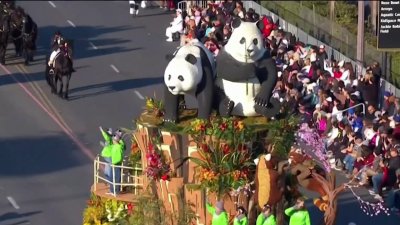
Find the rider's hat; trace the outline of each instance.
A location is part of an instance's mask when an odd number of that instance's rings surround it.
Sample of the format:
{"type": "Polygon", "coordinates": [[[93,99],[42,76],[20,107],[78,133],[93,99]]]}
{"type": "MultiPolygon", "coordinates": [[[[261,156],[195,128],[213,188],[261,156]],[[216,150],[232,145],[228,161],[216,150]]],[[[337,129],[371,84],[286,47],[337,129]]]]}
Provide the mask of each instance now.
{"type": "Polygon", "coordinates": [[[60,37],[61,33],[60,31],[56,31],[55,34],[55,35],[59,35],[60,37]]]}

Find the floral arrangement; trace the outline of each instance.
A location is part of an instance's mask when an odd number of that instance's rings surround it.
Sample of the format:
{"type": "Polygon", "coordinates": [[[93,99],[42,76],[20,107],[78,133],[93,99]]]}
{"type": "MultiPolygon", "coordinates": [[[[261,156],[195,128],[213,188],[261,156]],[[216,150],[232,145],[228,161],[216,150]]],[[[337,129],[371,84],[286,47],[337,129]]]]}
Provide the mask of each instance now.
{"type": "Polygon", "coordinates": [[[326,150],[324,140],[325,139],[321,138],[317,130],[309,127],[308,124],[304,123],[300,127],[297,134],[296,140],[298,144],[303,145],[304,145],[304,151],[306,151],[306,154],[319,161],[322,165],[325,170],[325,171],[329,173],[331,171],[331,167],[328,160],[328,156],[326,154],[326,150]]]}
{"type": "Polygon", "coordinates": [[[170,175],[171,171],[170,164],[165,162],[164,156],[162,152],[157,148],[157,146],[152,143],[149,143],[147,147],[146,157],[147,161],[147,167],[145,170],[146,175],[150,178],[157,181],[161,179],[165,181],[170,179],[170,175]]]}
{"type": "Polygon", "coordinates": [[[157,100],[156,97],[152,98],[153,97],[146,97],[146,103],[145,105],[147,112],[154,114],[157,117],[162,117],[164,114],[164,105],[162,101],[161,100],[157,100]]]}
{"type": "Polygon", "coordinates": [[[127,165],[135,168],[141,161],[141,152],[139,147],[137,143],[135,138],[133,136],[131,142],[132,143],[131,146],[130,153],[128,157],[129,159],[129,165],[127,165]]]}
{"type": "Polygon", "coordinates": [[[251,142],[252,136],[251,130],[246,127],[242,120],[231,118],[218,118],[214,117],[207,121],[198,119],[194,120],[186,130],[191,135],[198,146],[198,152],[200,156],[195,158],[191,157],[188,158],[197,165],[195,176],[200,183],[191,185],[192,189],[205,189],[212,193],[216,193],[219,199],[233,191],[245,186],[251,180],[250,173],[254,168],[254,164],[252,160],[248,143],[251,142]]]}

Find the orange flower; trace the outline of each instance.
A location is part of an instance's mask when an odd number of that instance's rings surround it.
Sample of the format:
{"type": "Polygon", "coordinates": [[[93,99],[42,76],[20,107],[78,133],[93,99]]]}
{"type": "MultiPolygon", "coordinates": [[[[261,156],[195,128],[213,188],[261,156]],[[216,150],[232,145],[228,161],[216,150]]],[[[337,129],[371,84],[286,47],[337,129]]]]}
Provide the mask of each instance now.
{"type": "Polygon", "coordinates": [[[234,128],[238,131],[242,131],[244,129],[244,125],[243,121],[236,120],[235,122],[234,120],[234,128]]]}

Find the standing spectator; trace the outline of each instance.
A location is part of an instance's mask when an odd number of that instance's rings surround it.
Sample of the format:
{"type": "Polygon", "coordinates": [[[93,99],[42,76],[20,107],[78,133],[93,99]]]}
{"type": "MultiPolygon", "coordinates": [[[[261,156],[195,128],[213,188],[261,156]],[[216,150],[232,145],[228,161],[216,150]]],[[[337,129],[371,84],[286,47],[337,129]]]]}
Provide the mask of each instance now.
{"type": "Polygon", "coordinates": [[[292,207],[288,208],[285,210],[285,214],[290,217],[289,225],[311,225],[309,213],[305,207],[304,203],[305,201],[306,200],[302,197],[299,197],[296,202],[296,204],[292,207]]]}
{"type": "Polygon", "coordinates": [[[116,183],[120,183],[121,181],[121,168],[119,167],[114,167],[116,166],[120,166],[122,163],[124,150],[123,147],[120,142],[121,138],[117,135],[114,135],[112,139],[113,143],[112,143],[110,151],[111,151],[111,162],[113,166],[112,165],[111,173],[109,178],[109,182],[113,184],[111,185],[110,186],[110,192],[106,194],[118,195],[116,194],[118,194],[120,190],[120,186],[118,185],[113,185],[116,183]]]}
{"type": "Polygon", "coordinates": [[[247,213],[245,209],[241,206],[240,205],[237,209],[235,219],[234,217],[234,221],[233,225],[248,225],[247,213]]]}
{"type": "Polygon", "coordinates": [[[207,211],[212,215],[212,225],[228,225],[229,223],[228,215],[224,208],[224,204],[223,201],[218,201],[215,206],[215,208],[209,203],[206,204],[207,211]]]}
{"type": "Polygon", "coordinates": [[[320,45],[319,50],[317,54],[317,65],[320,69],[324,69],[324,64],[326,59],[327,61],[328,57],[328,56],[325,50],[325,45],[320,45]]]}

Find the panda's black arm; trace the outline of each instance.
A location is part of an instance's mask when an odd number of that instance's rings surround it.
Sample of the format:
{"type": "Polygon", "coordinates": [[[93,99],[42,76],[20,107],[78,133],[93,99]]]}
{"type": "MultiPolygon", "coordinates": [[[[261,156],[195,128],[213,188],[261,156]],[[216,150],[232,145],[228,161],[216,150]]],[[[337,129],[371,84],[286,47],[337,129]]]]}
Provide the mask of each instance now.
{"type": "Polygon", "coordinates": [[[178,118],[179,97],[178,95],[174,95],[171,93],[170,92],[166,86],[164,86],[164,100],[165,110],[165,114],[164,118],[166,121],[177,122],[178,118]]]}
{"type": "Polygon", "coordinates": [[[266,59],[261,60],[257,66],[256,71],[256,75],[260,81],[261,85],[261,88],[255,99],[255,102],[261,105],[266,104],[268,104],[270,99],[272,95],[272,91],[273,91],[276,85],[277,81],[277,71],[276,66],[274,60],[270,57],[266,59]]]}
{"type": "Polygon", "coordinates": [[[215,93],[214,88],[215,87],[214,82],[214,71],[210,62],[205,52],[202,49],[201,53],[201,57],[203,68],[203,76],[201,81],[199,85],[198,86],[196,93],[196,97],[198,102],[198,118],[203,119],[207,119],[209,118],[212,111],[213,102],[213,98],[215,93]]]}

